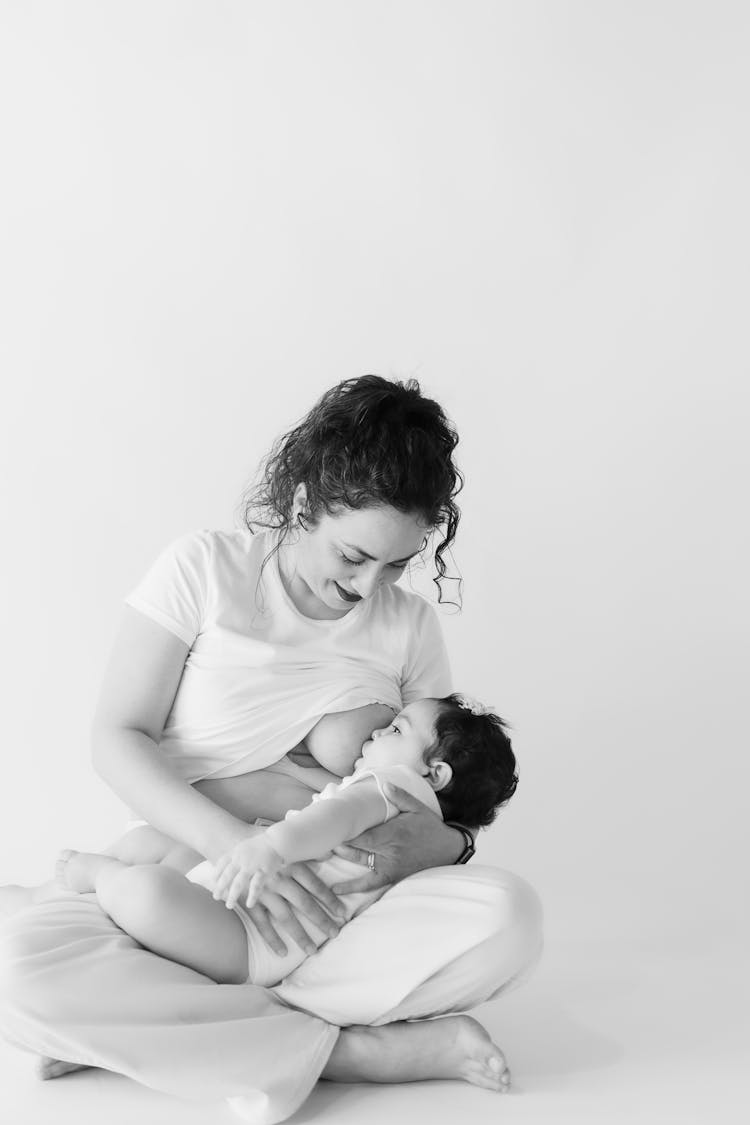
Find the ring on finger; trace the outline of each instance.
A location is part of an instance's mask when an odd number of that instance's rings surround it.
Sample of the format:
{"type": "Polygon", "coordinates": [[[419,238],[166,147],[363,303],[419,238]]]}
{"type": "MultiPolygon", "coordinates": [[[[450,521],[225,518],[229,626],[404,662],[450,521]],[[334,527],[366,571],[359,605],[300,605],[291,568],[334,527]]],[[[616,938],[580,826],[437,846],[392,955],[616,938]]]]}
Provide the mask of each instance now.
{"type": "Polygon", "coordinates": [[[368,868],[371,872],[375,872],[375,855],[371,850],[367,856],[367,864],[368,868]]]}

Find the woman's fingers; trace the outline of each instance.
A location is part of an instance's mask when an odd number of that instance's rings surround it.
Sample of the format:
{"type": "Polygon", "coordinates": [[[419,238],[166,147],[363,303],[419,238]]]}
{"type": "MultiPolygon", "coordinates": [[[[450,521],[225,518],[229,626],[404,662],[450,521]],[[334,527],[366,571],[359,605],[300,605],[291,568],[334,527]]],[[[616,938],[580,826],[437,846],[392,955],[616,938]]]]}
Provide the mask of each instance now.
{"type": "Polygon", "coordinates": [[[329,937],[335,937],[339,930],[342,921],[337,921],[331,918],[312,895],[303,887],[290,880],[282,885],[278,885],[277,889],[284,897],[294,914],[306,922],[309,921],[329,937]]]}
{"type": "Polygon", "coordinates": [[[389,801],[398,808],[400,812],[430,812],[427,806],[407,791],[391,782],[386,782],[384,785],[384,791],[389,801]]]}
{"type": "Polygon", "coordinates": [[[389,884],[391,881],[386,875],[375,871],[368,870],[366,873],[351,880],[336,884],[332,888],[336,893],[341,895],[350,893],[365,892],[378,889],[389,884]]]}
{"type": "Polygon", "coordinates": [[[319,916],[325,912],[342,922],[346,920],[346,914],[344,906],[339,898],[306,863],[298,863],[290,866],[288,873],[289,880],[295,883],[307,893],[304,897],[304,901],[309,904],[312,914],[305,911],[312,920],[317,922],[319,916]]]}
{"type": "Polygon", "coordinates": [[[248,913],[259,934],[267,947],[279,956],[286,956],[288,948],[275,928],[270,914],[264,905],[258,902],[248,913]]]}
{"type": "MultiPolygon", "coordinates": [[[[352,861],[366,869],[362,874],[348,881],[332,885],[332,891],[338,895],[376,890],[390,882],[390,867],[386,867],[386,857],[376,851],[344,844],[335,849],[335,854],[352,861]],[[374,867],[368,861],[372,855],[374,867]]],[[[368,833],[363,833],[358,839],[366,844],[368,833]]]]}
{"type": "Polygon", "coordinates": [[[254,913],[261,904],[271,913],[274,928],[293,941],[305,952],[309,954],[313,953],[318,949],[316,945],[284,898],[280,894],[270,891],[267,886],[261,894],[261,901],[249,912],[254,921],[254,913]]]}
{"type": "Polygon", "coordinates": [[[369,852],[365,849],[355,847],[349,844],[341,844],[335,848],[333,854],[363,866],[367,866],[369,852]]]}

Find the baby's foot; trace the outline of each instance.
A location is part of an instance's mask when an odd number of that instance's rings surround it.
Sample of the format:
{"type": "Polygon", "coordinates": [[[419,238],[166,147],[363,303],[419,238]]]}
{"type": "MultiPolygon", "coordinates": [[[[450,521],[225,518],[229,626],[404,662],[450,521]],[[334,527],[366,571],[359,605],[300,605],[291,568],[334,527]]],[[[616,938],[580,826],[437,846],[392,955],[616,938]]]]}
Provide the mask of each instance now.
{"type": "Polygon", "coordinates": [[[39,1056],[37,1064],[37,1075],[42,1080],[46,1080],[60,1077],[68,1073],[87,1068],[85,1064],[77,1064],[55,1059],[47,1056],[39,1056]]]}
{"type": "Polygon", "coordinates": [[[78,893],[87,893],[95,890],[96,876],[101,866],[101,861],[108,858],[92,853],[79,852],[71,849],[64,849],[59,854],[55,867],[55,881],[61,888],[78,893]]]}

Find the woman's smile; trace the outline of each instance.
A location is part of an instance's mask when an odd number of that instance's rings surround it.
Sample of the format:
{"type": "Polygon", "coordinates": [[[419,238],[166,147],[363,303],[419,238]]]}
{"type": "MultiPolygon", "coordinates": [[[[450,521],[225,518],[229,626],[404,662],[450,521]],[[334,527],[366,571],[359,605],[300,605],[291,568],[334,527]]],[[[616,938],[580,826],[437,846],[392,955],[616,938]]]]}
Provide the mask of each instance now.
{"type": "MultiPolygon", "coordinates": [[[[360,509],[342,509],[333,514],[321,513],[313,523],[308,518],[284,546],[280,559],[280,572],[288,593],[300,612],[315,619],[338,618],[350,612],[356,605],[370,597],[382,586],[392,584],[400,578],[411,558],[419,553],[429,529],[417,514],[401,512],[386,505],[360,509]]],[[[305,486],[298,486],[297,503],[306,503],[305,486]]]]}
{"type": "Polygon", "coordinates": [[[347,602],[353,603],[362,600],[361,596],[351,591],[348,591],[343,588],[334,580],[334,584],[340,597],[347,602]]]}

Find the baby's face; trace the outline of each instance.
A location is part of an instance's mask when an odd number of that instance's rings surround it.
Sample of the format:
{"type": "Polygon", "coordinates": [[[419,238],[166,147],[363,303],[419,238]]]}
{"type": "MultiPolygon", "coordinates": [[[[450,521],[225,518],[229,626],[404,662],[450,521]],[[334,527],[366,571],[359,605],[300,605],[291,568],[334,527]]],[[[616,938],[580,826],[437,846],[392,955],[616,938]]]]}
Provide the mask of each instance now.
{"type": "Polygon", "coordinates": [[[374,731],[371,739],[364,743],[360,764],[370,767],[398,764],[410,766],[424,776],[428,771],[424,761],[424,753],[435,741],[435,722],[439,712],[439,703],[432,699],[423,699],[410,704],[401,711],[387,727],[374,731]]]}

